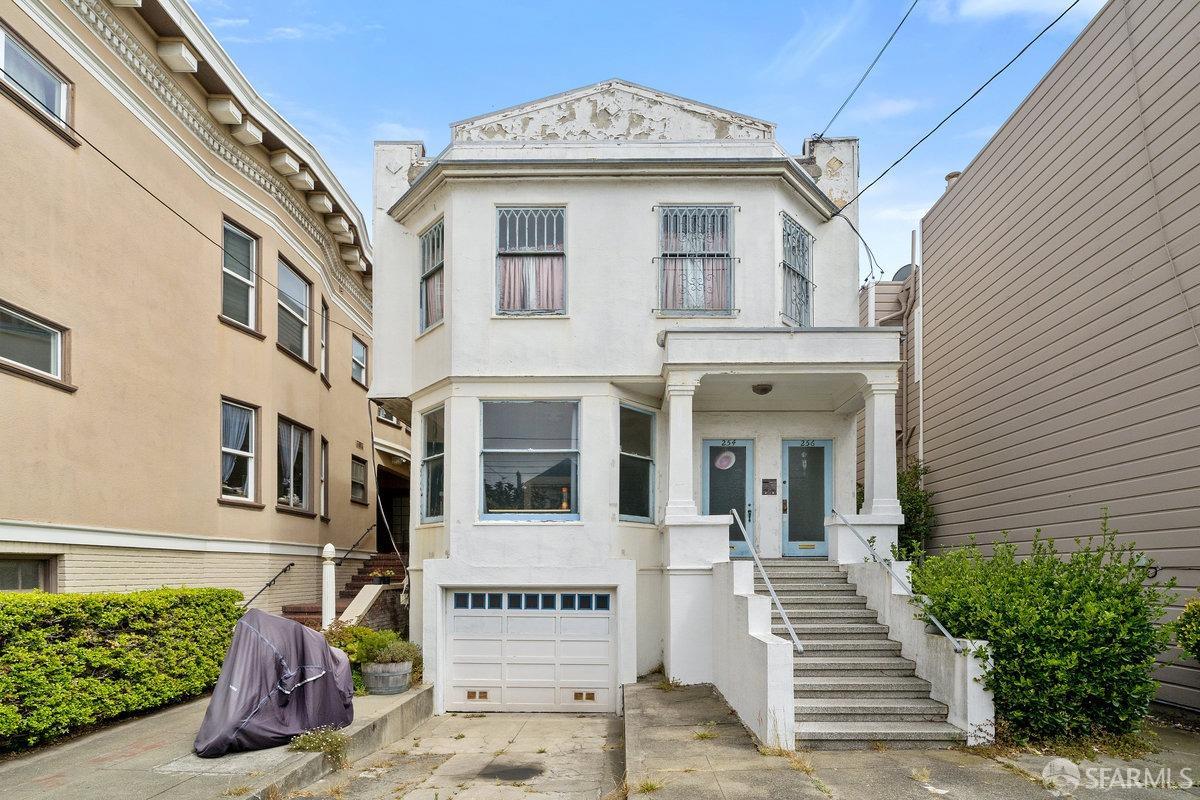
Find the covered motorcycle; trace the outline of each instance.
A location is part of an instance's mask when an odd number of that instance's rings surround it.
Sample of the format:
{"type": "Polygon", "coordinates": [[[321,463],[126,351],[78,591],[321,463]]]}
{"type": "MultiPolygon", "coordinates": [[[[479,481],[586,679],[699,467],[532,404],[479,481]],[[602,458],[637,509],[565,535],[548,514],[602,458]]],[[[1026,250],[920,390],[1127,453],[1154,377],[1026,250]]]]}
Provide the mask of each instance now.
{"type": "Polygon", "coordinates": [[[320,632],[281,617],[252,609],[237,623],[230,648],[193,747],[200,757],[218,757],[230,752],[260,749],[283,745],[302,732],[320,726],[344,727],[353,720],[353,684],[348,657],[340,650],[329,646],[320,632]]]}

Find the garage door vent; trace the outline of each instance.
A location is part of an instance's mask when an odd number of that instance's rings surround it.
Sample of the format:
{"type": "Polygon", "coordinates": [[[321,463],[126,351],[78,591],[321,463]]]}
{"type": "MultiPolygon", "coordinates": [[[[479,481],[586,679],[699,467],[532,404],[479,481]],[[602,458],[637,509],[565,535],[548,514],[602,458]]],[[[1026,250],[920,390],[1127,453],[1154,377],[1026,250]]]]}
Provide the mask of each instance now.
{"type": "Polygon", "coordinates": [[[484,690],[467,690],[467,700],[488,700],[488,691],[484,690]]]}
{"type": "Polygon", "coordinates": [[[589,691],[587,692],[574,692],[574,701],[595,701],[595,691],[589,691]]]}

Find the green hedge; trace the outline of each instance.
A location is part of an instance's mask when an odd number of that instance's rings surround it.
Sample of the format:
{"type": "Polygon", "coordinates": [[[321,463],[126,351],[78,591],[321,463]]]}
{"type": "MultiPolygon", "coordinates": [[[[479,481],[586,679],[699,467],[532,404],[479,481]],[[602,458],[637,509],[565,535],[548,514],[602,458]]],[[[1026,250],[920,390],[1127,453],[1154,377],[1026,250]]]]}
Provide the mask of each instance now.
{"type": "Polygon", "coordinates": [[[128,593],[62,594],[0,592],[0,749],[7,750],[33,745],[80,728],[199,695],[214,686],[240,613],[240,592],[224,589],[162,589],[128,593]]]}
{"type": "Polygon", "coordinates": [[[1178,646],[1183,649],[1190,658],[1200,661],[1200,598],[1194,598],[1188,602],[1175,623],[1175,630],[1178,646]]]}
{"type": "Polygon", "coordinates": [[[1018,741],[1129,733],[1138,728],[1158,687],[1152,676],[1158,655],[1170,644],[1170,627],[1159,625],[1174,583],[1151,583],[1152,562],[1130,544],[1120,546],[1104,518],[1100,537],[1076,541],[1077,550],[1060,556],[1051,540],[1036,538],[1029,556],[1018,559],[1015,545],[1004,541],[995,545],[989,559],[974,544],[929,558],[912,569],[913,586],[927,619],[932,612],[955,636],[988,640],[993,662],[984,683],[993,691],[1000,733],[1018,741]]]}

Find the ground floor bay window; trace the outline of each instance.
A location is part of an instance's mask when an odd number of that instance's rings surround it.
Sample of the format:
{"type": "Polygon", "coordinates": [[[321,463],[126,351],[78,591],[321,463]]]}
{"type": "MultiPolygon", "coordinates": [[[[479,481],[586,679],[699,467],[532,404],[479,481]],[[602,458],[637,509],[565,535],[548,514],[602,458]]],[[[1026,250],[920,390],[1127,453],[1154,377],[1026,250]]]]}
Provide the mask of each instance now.
{"type": "Polygon", "coordinates": [[[485,518],[548,520],[578,518],[578,474],[579,470],[578,425],[578,401],[540,401],[486,401],[482,403],[483,448],[481,453],[482,513],[485,518]]]}

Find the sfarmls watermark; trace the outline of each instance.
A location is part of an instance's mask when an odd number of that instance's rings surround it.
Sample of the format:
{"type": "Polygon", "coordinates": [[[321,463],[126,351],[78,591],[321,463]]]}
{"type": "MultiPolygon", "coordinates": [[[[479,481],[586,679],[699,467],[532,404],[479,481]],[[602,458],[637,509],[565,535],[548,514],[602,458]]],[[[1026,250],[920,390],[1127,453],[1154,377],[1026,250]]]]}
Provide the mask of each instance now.
{"type": "Polygon", "coordinates": [[[1068,793],[1080,788],[1105,791],[1138,788],[1189,789],[1196,785],[1191,768],[1185,767],[1176,771],[1166,767],[1118,767],[1090,766],[1081,768],[1068,759],[1056,758],[1046,764],[1042,772],[1044,786],[1060,795],[1068,793]]]}

